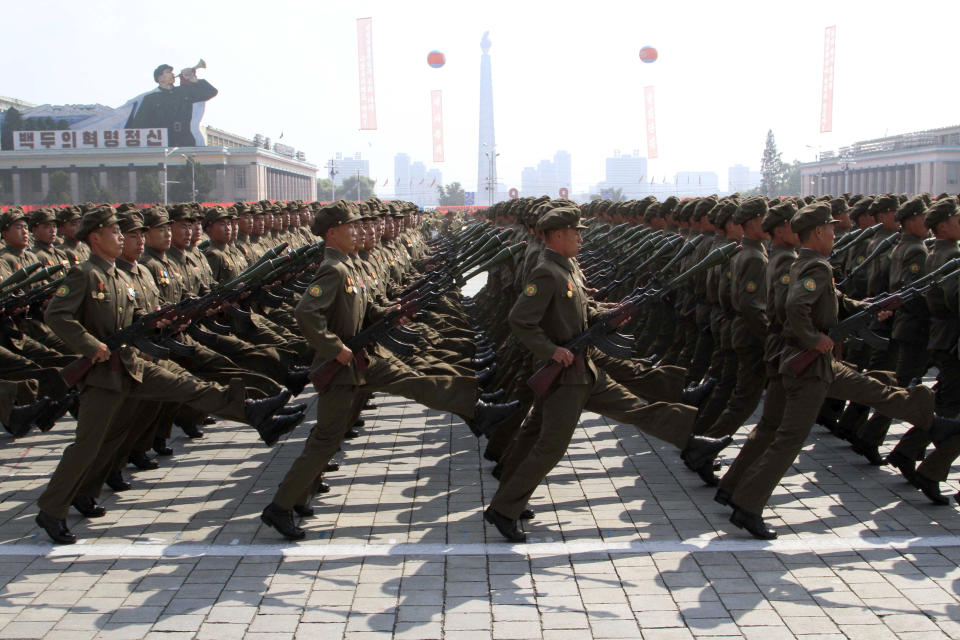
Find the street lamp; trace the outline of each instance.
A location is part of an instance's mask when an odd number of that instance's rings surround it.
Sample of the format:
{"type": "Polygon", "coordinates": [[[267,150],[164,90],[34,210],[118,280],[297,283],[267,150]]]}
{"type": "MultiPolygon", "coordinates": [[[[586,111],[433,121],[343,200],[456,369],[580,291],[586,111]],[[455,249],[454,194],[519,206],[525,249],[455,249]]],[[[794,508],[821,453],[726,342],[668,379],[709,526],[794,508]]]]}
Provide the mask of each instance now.
{"type": "Polygon", "coordinates": [[[331,181],[331,202],[335,201],[335,177],[338,172],[336,168],[335,161],[331,158],[328,162],[327,167],[329,172],[329,176],[331,181]]]}
{"type": "Polygon", "coordinates": [[[165,148],[164,153],[162,166],[163,168],[163,204],[168,205],[168,195],[167,186],[169,182],[167,172],[167,158],[173,153],[179,150],[180,147],[176,147],[172,148],[165,148]]]}
{"type": "Polygon", "coordinates": [[[195,161],[192,160],[192,156],[188,156],[182,153],[180,155],[189,163],[191,170],[191,202],[196,200],[195,168],[195,161]]]}
{"type": "MultiPolygon", "coordinates": [[[[495,145],[492,145],[491,150],[484,153],[488,159],[489,164],[488,169],[488,183],[487,188],[489,192],[489,204],[493,206],[495,197],[496,185],[496,159],[500,154],[495,152],[495,145]]],[[[482,146],[487,147],[487,143],[482,143],[482,146]]]]}

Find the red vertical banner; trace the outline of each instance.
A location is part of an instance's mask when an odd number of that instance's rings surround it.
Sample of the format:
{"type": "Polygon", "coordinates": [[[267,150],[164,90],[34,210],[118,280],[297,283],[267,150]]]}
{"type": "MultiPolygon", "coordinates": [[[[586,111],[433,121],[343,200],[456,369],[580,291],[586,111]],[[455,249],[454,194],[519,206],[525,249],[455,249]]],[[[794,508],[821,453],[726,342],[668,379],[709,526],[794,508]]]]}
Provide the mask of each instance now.
{"type": "Polygon", "coordinates": [[[432,136],[433,162],[437,163],[444,162],[443,120],[442,113],[442,92],[439,90],[431,90],[431,97],[432,125],[432,136]]]}
{"type": "Polygon", "coordinates": [[[358,62],[359,73],[360,107],[360,130],[377,130],[374,83],[372,35],[372,18],[362,18],[357,20],[358,62]]]}
{"type": "Polygon", "coordinates": [[[828,26],[825,31],[822,84],[822,99],[820,121],[820,133],[832,132],[833,91],[834,87],[835,46],[836,34],[836,26],[828,26]]]}
{"type": "Polygon", "coordinates": [[[655,109],[654,86],[646,86],[644,89],[646,126],[647,146],[648,149],[647,154],[648,159],[653,159],[658,157],[658,150],[655,117],[655,109]]]}

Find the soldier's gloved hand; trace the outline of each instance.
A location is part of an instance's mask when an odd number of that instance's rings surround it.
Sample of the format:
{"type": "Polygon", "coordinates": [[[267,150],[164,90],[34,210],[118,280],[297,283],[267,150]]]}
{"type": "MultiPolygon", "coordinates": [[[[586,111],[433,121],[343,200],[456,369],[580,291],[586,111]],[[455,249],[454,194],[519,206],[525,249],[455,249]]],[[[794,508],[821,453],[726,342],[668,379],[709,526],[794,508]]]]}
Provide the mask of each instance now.
{"type": "Polygon", "coordinates": [[[565,367],[570,366],[574,361],[574,356],[571,351],[563,347],[557,347],[551,359],[561,364],[565,367]]]}

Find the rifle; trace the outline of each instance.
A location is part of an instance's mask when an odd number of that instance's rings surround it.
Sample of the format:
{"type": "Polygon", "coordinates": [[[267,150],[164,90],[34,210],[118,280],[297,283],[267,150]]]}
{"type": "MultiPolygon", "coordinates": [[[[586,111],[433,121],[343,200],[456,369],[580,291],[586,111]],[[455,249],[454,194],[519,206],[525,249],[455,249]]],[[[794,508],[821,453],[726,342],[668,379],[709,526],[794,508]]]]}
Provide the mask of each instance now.
{"type": "Polygon", "coordinates": [[[857,274],[872,262],[888,251],[900,238],[900,233],[894,233],[879,242],[870,254],[866,257],[864,261],[851,270],[841,282],[837,285],[837,289],[843,291],[851,284],[853,277],[857,274]]]}
{"type": "MultiPolygon", "coordinates": [[[[615,329],[628,322],[644,305],[662,300],[665,296],[700,272],[725,262],[742,249],[735,242],[715,249],[702,260],[668,282],[661,289],[642,288],[622,301],[618,306],[604,313],[593,325],[563,346],[578,357],[582,356],[590,346],[595,346],[608,355],[619,358],[629,358],[633,355],[627,338],[615,336],[615,329]]],[[[528,384],[538,396],[544,397],[565,366],[551,359],[528,379],[528,384]]]]}
{"type": "Polygon", "coordinates": [[[38,262],[33,264],[22,267],[9,276],[0,283],[0,295],[6,293],[17,285],[22,282],[31,274],[42,267],[41,263],[38,262]]]}
{"type": "MultiPolygon", "coordinates": [[[[369,363],[365,349],[371,344],[381,344],[401,356],[409,356],[414,352],[413,345],[395,339],[391,334],[398,326],[401,318],[414,315],[424,304],[426,298],[417,298],[401,305],[396,309],[387,313],[385,317],[365,328],[346,341],[346,345],[353,353],[353,359],[360,371],[365,370],[369,363]]],[[[345,366],[334,358],[323,363],[310,372],[309,378],[319,392],[323,392],[340,370],[345,366]]],[[[431,296],[436,296],[440,293],[434,292],[431,296]]]]}
{"type": "MultiPolygon", "coordinates": [[[[960,276],[960,258],[953,258],[935,271],[919,279],[897,292],[875,299],[865,308],[839,322],[828,330],[827,334],[838,346],[846,339],[855,337],[861,339],[873,348],[882,350],[888,348],[889,340],[876,334],[869,329],[870,322],[882,311],[887,310],[895,311],[904,304],[923,295],[932,288],[939,285],[950,278],[960,276]]],[[[796,353],[786,362],[795,375],[800,376],[822,353],[815,349],[809,349],[796,353]]]]}
{"type": "Polygon", "coordinates": [[[836,243],[828,260],[832,263],[854,247],[864,243],[873,237],[883,225],[879,223],[870,227],[863,229],[859,229],[848,234],[836,243]]]}
{"type": "MultiPolygon", "coordinates": [[[[154,331],[158,323],[164,320],[178,321],[178,328],[174,331],[165,330],[160,337],[161,341],[170,340],[172,335],[185,327],[187,322],[202,315],[207,309],[241,293],[241,285],[270,270],[272,262],[266,262],[256,269],[216,288],[201,298],[188,298],[174,304],[168,304],[155,311],[145,314],[126,327],[100,340],[115,354],[119,348],[130,345],[157,359],[167,359],[171,352],[171,348],[157,343],[148,334],[154,331]]],[[[67,385],[72,386],[80,382],[94,365],[92,359],[82,356],[65,366],[60,373],[67,385]]],[[[177,342],[172,348],[178,351],[178,346],[187,347],[177,342]]]]}

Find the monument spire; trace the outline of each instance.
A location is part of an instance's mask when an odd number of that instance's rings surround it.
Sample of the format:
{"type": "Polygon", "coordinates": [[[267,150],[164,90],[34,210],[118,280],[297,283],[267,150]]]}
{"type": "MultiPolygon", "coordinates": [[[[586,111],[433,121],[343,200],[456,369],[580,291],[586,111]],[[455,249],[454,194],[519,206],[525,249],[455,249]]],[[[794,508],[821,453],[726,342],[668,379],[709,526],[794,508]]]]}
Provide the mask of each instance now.
{"type": "Polygon", "coordinates": [[[491,44],[488,36],[490,31],[485,31],[480,44],[482,50],[480,76],[479,129],[478,162],[477,203],[487,203],[492,204],[496,198],[496,151],[494,127],[491,62],[489,52],[491,44]]]}

